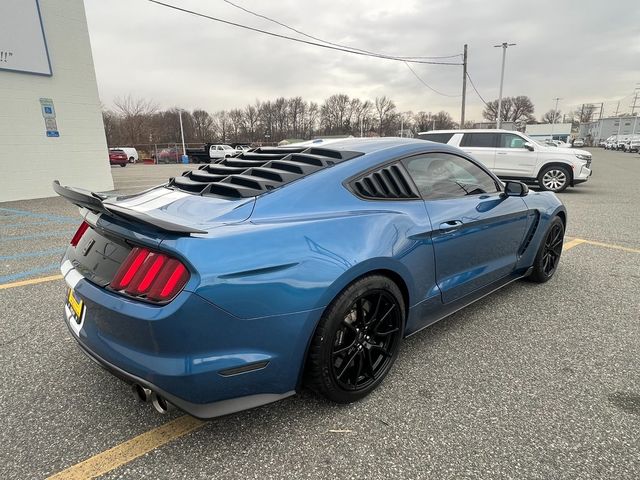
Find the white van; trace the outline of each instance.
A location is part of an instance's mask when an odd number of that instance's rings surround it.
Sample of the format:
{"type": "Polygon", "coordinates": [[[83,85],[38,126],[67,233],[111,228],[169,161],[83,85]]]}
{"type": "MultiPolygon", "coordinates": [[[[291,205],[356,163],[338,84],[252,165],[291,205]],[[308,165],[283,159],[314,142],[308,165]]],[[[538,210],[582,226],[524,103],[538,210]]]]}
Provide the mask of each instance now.
{"type": "Polygon", "coordinates": [[[583,150],[551,147],[535,140],[522,133],[515,131],[491,129],[474,129],[472,130],[447,130],[424,132],[417,134],[420,139],[456,146],[472,156],[482,163],[500,178],[518,180],[528,183],[538,184],[542,189],[559,193],[568,187],[587,181],[592,172],[591,168],[592,156],[590,152],[583,150]]]}
{"type": "Polygon", "coordinates": [[[136,149],[132,147],[112,147],[114,148],[110,148],[110,150],[120,150],[124,151],[128,158],[129,162],[130,163],[134,163],[138,162],[139,158],[138,153],[136,149]]]}

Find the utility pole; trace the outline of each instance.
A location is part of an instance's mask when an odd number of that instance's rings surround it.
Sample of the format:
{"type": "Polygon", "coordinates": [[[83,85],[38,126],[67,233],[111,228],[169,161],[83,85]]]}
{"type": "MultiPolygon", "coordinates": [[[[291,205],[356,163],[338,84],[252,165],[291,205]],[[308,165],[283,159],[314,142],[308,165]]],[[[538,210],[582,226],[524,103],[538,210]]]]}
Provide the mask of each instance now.
{"type": "Polygon", "coordinates": [[[494,45],[495,48],[502,48],[503,50],[502,60],[501,75],[498,104],[496,129],[501,128],[501,111],[502,99],[503,85],[505,65],[506,51],[509,46],[515,46],[515,43],[510,43],[504,42],[499,45],[494,45]]]}
{"type": "Polygon", "coordinates": [[[363,135],[363,129],[362,114],[360,117],[360,136],[362,139],[363,135]]]}
{"type": "Polygon", "coordinates": [[[460,129],[464,128],[465,118],[465,113],[466,91],[467,64],[467,53],[468,45],[464,43],[463,56],[463,76],[462,91],[462,95],[461,116],[460,129]]]}
{"type": "MultiPolygon", "coordinates": [[[[640,87],[636,86],[633,105],[631,108],[631,114],[633,115],[635,111],[637,99],[638,97],[638,90],[640,87]]],[[[637,114],[636,116],[635,114],[634,119],[633,127],[631,135],[632,135],[631,140],[633,140],[633,136],[635,135],[636,126],[637,122],[637,114]]]]}
{"type": "Polygon", "coordinates": [[[556,97],[555,100],[555,107],[552,119],[551,138],[551,140],[553,140],[553,136],[555,123],[556,117],[558,114],[558,103],[561,98],[560,97],[556,97]]]}
{"type": "Polygon", "coordinates": [[[619,116],[618,115],[620,103],[620,101],[618,101],[615,113],[615,117],[619,116]]]}

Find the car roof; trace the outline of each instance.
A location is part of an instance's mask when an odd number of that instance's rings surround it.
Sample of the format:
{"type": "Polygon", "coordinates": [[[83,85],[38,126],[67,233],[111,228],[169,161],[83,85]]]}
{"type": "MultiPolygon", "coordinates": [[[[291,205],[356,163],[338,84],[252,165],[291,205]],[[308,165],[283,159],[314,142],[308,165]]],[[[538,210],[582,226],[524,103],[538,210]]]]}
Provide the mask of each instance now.
{"type": "Polygon", "coordinates": [[[308,147],[328,148],[329,149],[343,151],[354,151],[366,154],[372,153],[390,148],[406,145],[415,144],[423,145],[425,140],[405,137],[361,137],[359,138],[333,139],[319,139],[283,146],[282,148],[303,146],[308,147]]]}
{"type": "Polygon", "coordinates": [[[516,131],[503,129],[452,129],[450,130],[434,130],[422,132],[417,133],[420,135],[430,134],[453,133],[514,133],[521,133],[516,131]]]}

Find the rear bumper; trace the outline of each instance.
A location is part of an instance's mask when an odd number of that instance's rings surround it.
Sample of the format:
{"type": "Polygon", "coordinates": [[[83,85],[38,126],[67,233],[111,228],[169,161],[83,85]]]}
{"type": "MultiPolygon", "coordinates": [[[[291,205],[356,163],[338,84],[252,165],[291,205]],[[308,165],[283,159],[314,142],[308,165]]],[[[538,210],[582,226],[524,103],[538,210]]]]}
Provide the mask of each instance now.
{"type": "Polygon", "coordinates": [[[115,365],[105,360],[92,351],[87,348],[83,343],[78,341],[78,344],[81,349],[88,357],[110,373],[129,384],[139,384],[159,394],[176,407],[197,418],[204,419],[208,419],[252,408],[274,402],[295,394],[295,390],[289,391],[282,394],[256,394],[204,404],[195,403],[187,401],[171,393],[144,379],[131,374],[127,372],[115,365]]]}
{"type": "Polygon", "coordinates": [[[67,283],[84,306],[81,324],[75,323],[65,307],[66,322],[73,336],[85,353],[110,372],[129,383],[138,383],[160,394],[177,407],[196,417],[209,418],[272,402],[293,394],[298,384],[309,339],[321,312],[313,311],[246,320],[235,317],[193,293],[184,291],[166,306],[156,306],[129,299],[101,288],[86,280],[72,267],[62,270],[67,283]]]}

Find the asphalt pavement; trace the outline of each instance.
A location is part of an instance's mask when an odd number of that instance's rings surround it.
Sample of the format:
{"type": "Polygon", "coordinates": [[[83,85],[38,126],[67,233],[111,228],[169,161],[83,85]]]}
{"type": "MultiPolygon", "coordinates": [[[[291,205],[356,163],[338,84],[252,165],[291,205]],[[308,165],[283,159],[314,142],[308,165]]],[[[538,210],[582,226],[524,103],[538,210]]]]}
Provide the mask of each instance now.
{"type": "MultiPolygon", "coordinates": [[[[365,400],[349,405],[333,405],[306,391],[281,402],[213,420],[156,448],[143,449],[133,461],[113,461],[101,478],[206,479],[258,478],[421,479],[475,478],[488,479],[640,479],[640,187],[640,156],[594,149],[593,177],[586,183],[559,195],[569,210],[568,237],[588,240],[565,251],[554,280],[542,285],[519,281],[404,341],[399,358],[383,385],[365,400]]],[[[0,479],[44,478],[71,467],[61,478],[73,478],[74,466],[112,449],[122,451],[133,449],[126,442],[184,415],[175,411],[162,417],[149,406],[136,403],[127,387],[81,354],[62,319],[64,288],[62,280],[39,281],[56,273],[60,255],[79,223],[77,209],[58,198],[0,204],[0,383],[0,400],[3,427],[0,431],[0,479]]],[[[147,188],[185,170],[182,165],[112,167],[116,188],[124,193],[147,188]]]]}

